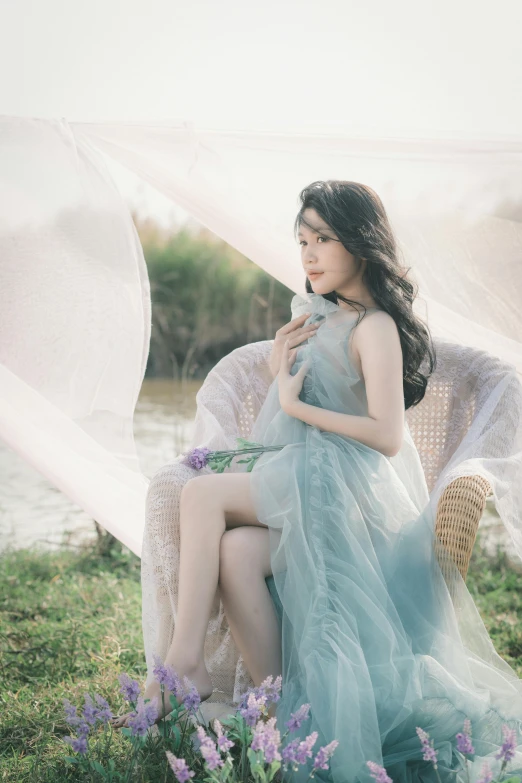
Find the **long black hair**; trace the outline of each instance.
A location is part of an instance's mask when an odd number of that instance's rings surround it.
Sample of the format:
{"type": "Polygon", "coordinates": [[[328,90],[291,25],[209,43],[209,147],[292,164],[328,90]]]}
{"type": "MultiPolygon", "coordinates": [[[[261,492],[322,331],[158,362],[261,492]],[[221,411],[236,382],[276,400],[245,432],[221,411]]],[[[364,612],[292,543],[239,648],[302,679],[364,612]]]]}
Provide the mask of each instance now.
{"type": "MultiPolygon", "coordinates": [[[[403,381],[405,409],[418,404],[424,397],[429,377],[436,367],[436,355],[428,327],[413,313],[412,304],[418,292],[418,286],[407,277],[408,270],[399,261],[396,241],[385,209],[377,193],[368,186],[354,181],[329,180],[312,182],[299,193],[301,204],[293,229],[296,235],[302,223],[314,231],[302,215],[307,208],[313,208],[332,230],[344,246],[360,264],[366,258],[366,266],[362,280],[378,306],[390,314],[397,325],[403,354],[403,381]],[[426,375],[418,369],[426,358],[427,364],[426,375]]],[[[337,304],[339,299],[355,308],[362,307],[366,313],[365,306],[334,291],[321,296],[337,304]]],[[[306,292],[314,293],[308,277],[306,281],[306,292]]]]}

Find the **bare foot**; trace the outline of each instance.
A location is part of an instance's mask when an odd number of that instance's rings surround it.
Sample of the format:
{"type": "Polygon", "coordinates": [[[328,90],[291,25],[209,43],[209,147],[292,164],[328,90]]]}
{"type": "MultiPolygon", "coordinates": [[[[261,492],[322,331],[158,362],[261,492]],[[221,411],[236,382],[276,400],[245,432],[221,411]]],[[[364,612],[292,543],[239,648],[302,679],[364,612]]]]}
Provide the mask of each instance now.
{"type": "MultiPolygon", "coordinates": [[[[185,676],[192,681],[197,689],[202,702],[207,700],[213,692],[212,682],[205,665],[203,661],[197,668],[185,670],[181,675],[175,666],[173,667],[180,677],[183,684],[185,684],[183,678],[185,676]]],[[[158,709],[158,716],[154,723],[158,723],[173,710],[170,701],[171,692],[166,687],[164,693],[165,710],[163,707],[160,684],[154,679],[145,690],[144,695],[144,699],[154,699],[157,695],[158,709]]],[[[117,729],[125,727],[129,727],[128,718],[132,715],[132,711],[120,716],[115,716],[110,721],[112,728],[117,729]]]]}

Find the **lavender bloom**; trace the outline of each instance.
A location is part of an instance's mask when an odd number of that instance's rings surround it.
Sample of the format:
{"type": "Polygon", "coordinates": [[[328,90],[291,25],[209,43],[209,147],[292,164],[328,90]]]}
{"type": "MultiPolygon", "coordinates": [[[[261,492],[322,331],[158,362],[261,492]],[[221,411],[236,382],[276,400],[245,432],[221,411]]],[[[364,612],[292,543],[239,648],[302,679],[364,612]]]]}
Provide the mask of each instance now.
{"type": "Polygon", "coordinates": [[[96,714],[97,719],[103,724],[107,723],[113,716],[112,712],[107,701],[102,697],[98,694],[95,694],[95,699],[98,706],[97,715],[96,714]]]}
{"type": "MultiPolygon", "coordinates": [[[[88,748],[87,739],[90,729],[89,725],[83,718],[79,718],[75,715],[72,716],[77,723],[78,729],[77,728],[78,737],[74,738],[70,736],[64,736],[64,741],[71,745],[73,750],[81,754],[86,754],[88,748]]],[[[71,708],[75,711],[77,708],[71,708]]]]}
{"type": "Polygon", "coordinates": [[[121,686],[120,691],[127,701],[132,702],[136,702],[140,693],[140,686],[138,682],[131,679],[127,673],[122,673],[119,677],[119,681],[121,686]]]}
{"type": "Polygon", "coordinates": [[[474,747],[471,742],[471,738],[467,734],[459,733],[456,735],[457,745],[457,750],[465,755],[476,753],[474,747]]]}
{"type": "Polygon", "coordinates": [[[489,765],[488,761],[484,761],[481,770],[481,776],[477,782],[478,783],[491,783],[493,778],[493,774],[489,765]]]}
{"type": "Polygon", "coordinates": [[[84,702],[83,717],[86,723],[91,726],[95,726],[98,711],[94,704],[91,695],[85,692],[84,697],[84,702]]]}
{"type": "Polygon", "coordinates": [[[309,703],[305,703],[294,713],[292,713],[290,718],[285,724],[291,733],[301,727],[302,722],[308,718],[309,711],[311,706],[309,703]]]}
{"type": "Polygon", "coordinates": [[[393,783],[392,779],[387,775],[385,768],[372,761],[367,761],[366,763],[370,770],[370,775],[375,779],[376,783],[393,783]]]}
{"type": "Polygon", "coordinates": [[[62,739],[67,743],[71,745],[73,751],[83,755],[87,753],[88,748],[87,741],[87,736],[81,736],[77,738],[74,738],[70,736],[66,736],[62,739]]]}
{"type": "Polygon", "coordinates": [[[258,695],[266,695],[268,703],[274,703],[280,700],[280,693],[282,685],[282,676],[280,675],[272,682],[273,677],[270,674],[261,684],[258,689],[259,693],[258,695]]]}
{"type": "Polygon", "coordinates": [[[197,734],[200,744],[199,750],[205,761],[208,767],[211,771],[224,764],[214,743],[211,738],[207,736],[202,726],[198,726],[197,730],[197,734]]]}
{"type": "Polygon", "coordinates": [[[186,458],[181,462],[184,464],[192,467],[199,470],[207,465],[208,461],[208,456],[212,451],[206,447],[200,448],[198,447],[187,453],[186,458]]]}
{"type": "Polygon", "coordinates": [[[497,759],[503,759],[503,765],[507,764],[515,755],[516,743],[516,729],[510,729],[507,724],[503,724],[502,729],[504,738],[504,742],[499,752],[495,757],[497,759]]]}
{"type": "Polygon", "coordinates": [[[416,731],[419,738],[421,742],[424,753],[423,754],[423,759],[429,761],[433,763],[435,769],[437,769],[437,757],[438,751],[435,751],[433,745],[433,739],[430,744],[429,734],[419,727],[416,727],[416,731]]]}
{"type": "Polygon", "coordinates": [[[217,743],[218,747],[221,751],[225,752],[235,745],[235,743],[228,739],[227,735],[224,733],[222,725],[220,721],[216,718],[214,722],[214,728],[218,737],[217,743]]]}
{"type": "Polygon", "coordinates": [[[160,685],[163,684],[166,689],[175,695],[176,698],[181,702],[184,695],[183,687],[180,679],[176,671],[169,665],[164,665],[162,662],[160,657],[156,655],[154,659],[155,661],[155,665],[153,672],[160,685]]]}
{"type": "Polygon", "coordinates": [[[189,770],[185,760],[176,757],[172,752],[167,750],[166,753],[170,766],[174,773],[179,783],[185,783],[190,780],[190,778],[195,776],[195,772],[189,770]]]}
{"type": "Polygon", "coordinates": [[[266,695],[262,695],[257,698],[254,692],[252,691],[248,693],[247,703],[246,706],[238,708],[240,713],[249,727],[254,727],[260,718],[267,699],[266,695]]]}
{"type": "Polygon", "coordinates": [[[306,737],[304,741],[300,742],[300,743],[296,750],[296,759],[297,763],[302,764],[306,763],[306,758],[310,758],[312,755],[312,748],[317,740],[318,736],[318,732],[313,732],[308,736],[306,737]]]}
{"type": "Polygon", "coordinates": [[[275,761],[281,761],[282,759],[278,749],[281,740],[279,730],[275,728],[276,718],[272,717],[266,722],[260,720],[256,725],[253,738],[251,745],[252,750],[258,750],[263,752],[265,760],[269,764],[275,761]]]}
{"type": "Polygon", "coordinates": [[[71,704],[67,698],[64,698],[63,700],[65,715],[66,713],[66,722],[71,726],[75,726],[79,724],[82,720],[77,714],[77,707],[71,704]]]}
{"type": "Polygon", "coordinates": [[[147,732],[148,728],[153,725],[158,715],[158,709],[157,698],[146,704],[141,694],[138,698],[137,710],[130,715],[128,719],[128,725],[133,736],[144,736],[147,732]]]}
{"type": "Polygon", "coordinates": [[[201,702],[201,698],[195,685],[184,675],[183,680],[187,693],[183,699],[183,703],[185,707],[188,711],[196,711],[199,706],[201,702]]]}
{"type": "Polygon", "coordinates": [[[283,763],[288,764],[297,763],[296,754],[297,749],[301,741],[298,738],[293,740],[284,747],[281,754],[283,763]]]}

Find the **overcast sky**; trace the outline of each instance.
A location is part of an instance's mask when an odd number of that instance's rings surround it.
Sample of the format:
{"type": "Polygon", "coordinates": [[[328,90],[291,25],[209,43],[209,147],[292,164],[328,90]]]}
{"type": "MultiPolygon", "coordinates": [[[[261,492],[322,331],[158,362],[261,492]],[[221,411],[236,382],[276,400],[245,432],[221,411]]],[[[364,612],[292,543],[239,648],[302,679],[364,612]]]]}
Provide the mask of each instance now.
{"type": "MultiPolygon", "coordinates": [[[[378,135],[522,138],[522,62],[520,42],[522,4],[515,0],[433,0],[364,0],[257,0],[146,0],[0,0],[0,114],[39,117],[64,117],[69,121],[157,120],[190,119],[205,127],[309,130],[344,129],[352,133],[378,135]]],[[[149,186],[142,186],[142,205],[151,199],[149,186]]],[[[135,179],[128,178],[129,195],[135,188],[135,179]]]]}

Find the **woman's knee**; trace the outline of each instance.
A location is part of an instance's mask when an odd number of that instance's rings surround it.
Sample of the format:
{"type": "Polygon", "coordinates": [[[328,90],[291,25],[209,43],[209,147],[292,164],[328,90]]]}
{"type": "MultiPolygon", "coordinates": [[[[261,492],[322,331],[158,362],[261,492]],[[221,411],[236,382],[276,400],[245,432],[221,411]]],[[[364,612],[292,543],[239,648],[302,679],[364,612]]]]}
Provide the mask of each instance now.
{"type": "Polygon", "coordinates": [[[219,557],[220,565],[220,577],[237,574],[260,573],[265,576],[271,573],[269,548],[268,529],[252,526],[238,526],[225,531],[221,537],[219,557]]]}
{"type": "Polygon", "coordinates": [[[189,507],[195,505],[199,505],[203,503],[208,504],[213,504],[215,500],[209,486],[205,484],[206,475],[192,477],[183,484],[180,495],[180,506],[185,507],[189,507]]]}

